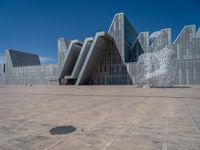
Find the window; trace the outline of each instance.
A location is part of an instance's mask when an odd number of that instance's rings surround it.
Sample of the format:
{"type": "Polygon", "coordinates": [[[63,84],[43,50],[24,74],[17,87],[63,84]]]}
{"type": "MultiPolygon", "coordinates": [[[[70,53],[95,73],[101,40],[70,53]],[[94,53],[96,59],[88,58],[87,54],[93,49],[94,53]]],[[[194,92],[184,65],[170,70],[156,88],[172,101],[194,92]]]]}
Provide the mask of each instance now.
{"type": "Polygon", "coordinates": [[[100,72],[102,72],[102,65],[100,65],[100,72]]]}
{"type": "Polygon", "coordinates": [[[111,64],[109,67],[109,71],[111,72],[111,64]]]}
{"type": "Polygon", "coordinates": [[[110,66],[113,68],[111,68],[112,70],[110,71],[114,72],[114,66],[110,66]]]}
{"type": "Polygon", "coordinates": [[[106,73],[107,70],[106,66],[105,64],[104,70],[106,73]]]}
{"type": "Polygon", "coordinates": [[[124,66],[122,66],[122,72],[126,72],[126,67],[124,66]]]}
{"type": "Polygon", "coordinates": [[[119,72],[119,66],[117,66],[117,72],[119,72]]]}
{"type": "Polygon", "coordinates": [[[3,71],[5,74],[5,64],[3,64],[3,71]]]}

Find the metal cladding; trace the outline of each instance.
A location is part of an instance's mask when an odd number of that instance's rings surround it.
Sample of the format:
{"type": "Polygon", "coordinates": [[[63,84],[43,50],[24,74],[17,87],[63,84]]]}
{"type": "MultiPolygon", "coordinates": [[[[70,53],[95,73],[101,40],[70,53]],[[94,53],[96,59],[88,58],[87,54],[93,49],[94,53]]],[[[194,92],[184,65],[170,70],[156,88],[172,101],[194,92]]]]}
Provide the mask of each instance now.
{"type": "Polygon", "coordinates": [[[125,85],[138,84],[147,84],[152,87],[171,86],[174,84],[183,85],[189,85],[200,84],[200,27],[197,31],[195,25],[189,25],[184,27],[174,42],[172,41],[170,28],[163,29],[152,33],[146,32],[142,32],[138,34],[127,18],[123,13],[117,13],[114,17],[108,31],[106,32],[97,32],[93,38],[86,38],[83,43],[78,40],[66,40],[63,38],[58,38],[58,64],[42,65],[40,63],[37,55],[14,51],[6,51],[6,61],[4,64],[0,64],[0,84],[58,84],[93,85],[114,85],[121,84],[125,85]],[[148,78],[144,77],[144,72],[148,72],[148,78]],[[142,75],[138,78],[138,72],[142,75]],[[173,71],[174,69],[177,74],[175,75],[173,71]],[[161,81],[165,79],[165,82],[161,81]]]}
{"type": "Polygon", "coordinates": [[[185,26],[181,32],[172,45],[174,50],[177,52],[177,74],[175,82],[175,84],[186,85],[199,85],[200,83],[200,37],[199,35],[200,31],[199,29],[196,33],[196,26],[194,25],[187,25],[189,26],[185,26]]]}
{"type": "MultiPolygon", "coordinates": [[[[40,65],[40,61],[36,66],[36,62],[39,61],[38,55],[36,60],[35,56],[36,58],[36,55],[28,54],[23,52],[15,51],[15,55],[17,52],[18,58],[19,60],[17,61],[18,63],[18,65],[13,65],[13,53],[9,50],[7,50],[6,53],[6,61],[4,65],[4,84],[13,85],[20,85],[25,84],[23,85],[32,84],[57,84],[57,76],[58,68],[57,64],[45,65],[40,65]],[[35,60],[31,62],[27,59],[35,60]],[[24,62],[27,60],[29,62],[24,62]],[[31,58],[33,55],[33,59],[31,58]],[[23,61],[19,61],[20,60],[22,60],[23,61]],[[20,67],[19,65],[20,63],[20,67]]],[[[16,59],[15,57],[14,60],[16,59]]]]}
{"type": "Polygon", "coordinates": [[[5,84],[5,64],[0,64],[0,85],[3,84],[5,84]]]}
{"type": "Polygon", "coordinates": [[[137,63],[137,83],[146,87],[171,87],[173,86],[176,73],[176,55],[174,50],[169,48],[164,48],[155,52],[142,54],[143,55],[139,56],[137,63]]]}

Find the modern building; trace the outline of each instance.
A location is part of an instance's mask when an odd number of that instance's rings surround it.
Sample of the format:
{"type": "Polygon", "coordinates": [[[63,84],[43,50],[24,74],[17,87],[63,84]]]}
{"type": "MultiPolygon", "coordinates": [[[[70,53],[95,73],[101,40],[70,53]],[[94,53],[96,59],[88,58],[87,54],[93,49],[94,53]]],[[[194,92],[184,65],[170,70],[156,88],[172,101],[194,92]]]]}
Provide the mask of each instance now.
{"type": "Polygon", "coordinates": [[[139,56],[144,53],[157,51],[158,50],[167,47],[173,48],[177,54],[177,72],[175,82],[175,84],[182,85],[191,85],[200,84],[200,28],[196,32],[196,26],[194,25],[185,26],[173,43],[170,28],[160,30],[151,34],[148,32],[142,32],[138,34],[127,18],[123,13],[120,13],[115,15],[107,32],[97,32],[94,37],[87,37],[84,41],[74,40],[69,41],[62,38],[58,39],[58,64],[45,65],[41,65],[37,55],[29,54],[12,50],[6,50],[6,63],[0,65],[0,84],[54,84],[58,83],[62,85],[72,84],[73,85],[127,85],[136,84],[136,79],[137,71],[136,64],[139,56]]]}
{"type": "Polygon", "coordinates": [[[38,55],[22,52],[14,50],[9,49],[5,51],[5,55],[6,59],[4,64],[0,65],[0,70],[1,68],[0,75],[0,84],[15,85],[37,84],[57,84],[57,79],[58,65],[56,64],[41,65],[38,55]]]}

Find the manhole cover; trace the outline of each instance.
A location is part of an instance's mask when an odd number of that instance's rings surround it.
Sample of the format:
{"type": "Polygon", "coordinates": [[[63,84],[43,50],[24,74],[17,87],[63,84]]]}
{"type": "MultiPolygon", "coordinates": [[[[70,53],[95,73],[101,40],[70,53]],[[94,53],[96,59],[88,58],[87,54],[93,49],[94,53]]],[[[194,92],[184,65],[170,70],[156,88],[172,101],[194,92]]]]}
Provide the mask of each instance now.
{"type": "Polygon", "coordinates": [[[53,135],[58,135],[67,134],[75,131],[77,129],[75,127],[71,126],[57,126],[59,127],[52,128],[49,132],[53,135]]]}

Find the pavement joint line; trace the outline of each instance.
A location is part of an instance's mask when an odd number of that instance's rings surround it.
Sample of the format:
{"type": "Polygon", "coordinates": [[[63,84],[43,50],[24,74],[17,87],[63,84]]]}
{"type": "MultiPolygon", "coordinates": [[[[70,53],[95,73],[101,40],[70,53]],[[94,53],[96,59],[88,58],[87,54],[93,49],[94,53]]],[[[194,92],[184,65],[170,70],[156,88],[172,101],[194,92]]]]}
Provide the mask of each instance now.
{"type": "Polygon", "coordinates": [[[194,117],[188,107],[185,103],[186,102],[182,101],[183,102],[186,109],[189,113],[194,122],[199,130],[200,130],[200,128],[194,117]]]}
{"type": "MultiPolygon", "coordinates": [[[[42,150],[48,150],[58,145],[59,144],[60,144],[67,140],[69,138],[65,138],[67,137],[67,135],[60,140],[54,143],[48,147],[42,150]]],[[[94,124],[89,128],[95,127],[96,124],[94,124]]],[[[107,117],[103,117],[101,120],[101,121],[106,118],[107,117]]],[[[114,102],[111,102],[108,104],[114,104],[112,103],[114,102]]],[[[116,100],[114,103],[118,103],[117,102],[116,100]]],[[[99,121],[100,121],[100,120],[99,119],[99,121]]]]}
{"type": "Polygon", "coordinates": [[[64,137],[52,144],[41,150],[47,150],[51,149],[57,145],[63,142],[69,138],[70,137],[66,138],[67,136],[67,135],[64,137]]]}
{"type": "Polygon", "coordinates": [[[139,113],[142,114],[138,117],[140,118],[135,119],[130,125],[122,129],[120,133],[119,131],[118,135],[117,133],[116,136],[114,136],[112,140],[108,143],[107,143],[103,149],[103,150],[107,150],[113,143],[115,141],[119,138],[120,134],[121,136],[123,132],[124,134],[124,131],[128,128],[132,126],[136,126],[135,125],[137,126],[138,122],[142,119],[141,118],[144,114],[143,113],[145,112],[144,107],[144,103],[139,110],[139,113]]]}
{"type": "Polygon", "coordinates": [[[192,99],[199,100],[200,98],[200,97],[179,97],[173,96],[175,97],[170,96],[172,97],[166,96],[155,96],[157,95],[153,96],[155,95],[151,96],[142,96],[126,95],[88,95],[82,94],[84,95],[78,94],[54,94],[42,93],[36,94],[38,93],[0,93],[1,96],[1,94],[8,95],[17,95],[15,94],[24,95],[53,95],[57,96],[55,95],[59,96],[57,95],[64,96],[79,97],[126,97],[124,98],[128,97],[141,98],[160,98],[169,99],[167,98],[172,99],[192,99]]]}

